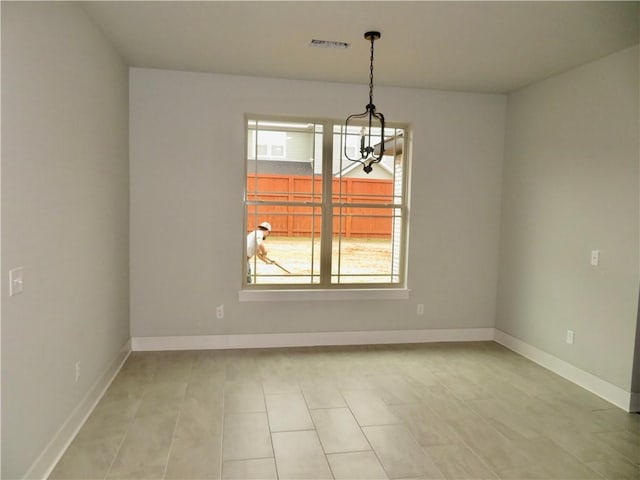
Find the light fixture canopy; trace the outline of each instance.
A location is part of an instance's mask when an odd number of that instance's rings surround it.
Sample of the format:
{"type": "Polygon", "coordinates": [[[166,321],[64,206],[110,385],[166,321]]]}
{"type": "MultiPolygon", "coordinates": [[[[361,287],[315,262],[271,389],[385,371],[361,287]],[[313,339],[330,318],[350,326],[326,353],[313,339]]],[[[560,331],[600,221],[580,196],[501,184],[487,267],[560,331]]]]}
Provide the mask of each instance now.
{"type": "Polygon", "coordinates": [[[372,164],[381,162],[385,150],[384,143],[384,135],[385,122],[384,115],[376,110],[373,100],[373,72],[374,50],[374,42],[382,37],[379,31],[369,31],[364,34],[364,38],[371,42],[370,53],[369,97],[369,101],[364,112],[359,114],[355,114],[348,116],[345,122],[344,133],[344,156],[349,160],[353,162],[358,162],[363,165],[365,173],[369,174],[372,170],[372,164]],[[348,153],[347,139],[349,138],[349,132],[359,127],[360,129],[360,136],[359,157],[353,158],[348,153]]]}

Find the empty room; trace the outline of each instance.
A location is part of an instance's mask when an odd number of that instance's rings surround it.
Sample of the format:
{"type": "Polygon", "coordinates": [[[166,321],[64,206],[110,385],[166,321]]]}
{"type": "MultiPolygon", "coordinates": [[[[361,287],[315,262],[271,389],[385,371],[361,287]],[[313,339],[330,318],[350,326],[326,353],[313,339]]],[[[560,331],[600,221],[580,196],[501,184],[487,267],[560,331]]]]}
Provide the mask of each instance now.
{"type": "Polygon", "coordinates": [[[639,480],[640,476],[640,2],[168,1],[1,1],[1,478],[6,479],[345,479],[639,480]]]}

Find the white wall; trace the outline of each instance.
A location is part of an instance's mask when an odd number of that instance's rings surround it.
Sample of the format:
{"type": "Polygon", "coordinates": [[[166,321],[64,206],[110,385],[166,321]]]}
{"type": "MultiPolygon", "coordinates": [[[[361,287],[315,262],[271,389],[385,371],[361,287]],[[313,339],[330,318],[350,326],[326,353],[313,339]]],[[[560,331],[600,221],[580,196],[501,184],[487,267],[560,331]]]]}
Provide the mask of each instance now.
{"type": "Polygon", "coordinates": [[[639,273],[639,197],[638,50],[636,46],[525,88],[509,96],[508,105],[502,209],[500,276],[496,328],[558,358],[630,392],[638,301],[639,273]],[[590,251],[601,250],[600,266],[590,266],[590,251]],[[567,329],[575,331],[575,344],[564,343],[567,329]]]}
{"type": "Polygon", "coordinates": [[[166,71],[134,68],[130,70],[131,174],[131,326],[132,337],[220,334],[494,327],[497,275],[501,177],[505,108],[505,96],[376,87],[376,104],[389,121],[408,122],[413,127],[410,241],[408,282],[411,300],[284,302],[238,302],[243,262],[244,113],[310,116],[344,119],[349,112],[361,111],[367,99],[367,86],[359,86],[166,71]],[[214,307],[225,304],[225,318],[217,321],[214,307]],[[425,303],[425,316],[416,316],[416,303],[425,303]]]}
{"type": "Polygon", "coordinates": [[[128,79],[127,68],[77,6],[55,2],[21,3],[2,2],[2,407],[2,479],[22,478],[129,339],[128,308],[128,79]],[[24,266],[24,294],[8,297],[8,269],[24,266]],[[81,362],[81,378],[75,383],[75,362],[81,362]]]}

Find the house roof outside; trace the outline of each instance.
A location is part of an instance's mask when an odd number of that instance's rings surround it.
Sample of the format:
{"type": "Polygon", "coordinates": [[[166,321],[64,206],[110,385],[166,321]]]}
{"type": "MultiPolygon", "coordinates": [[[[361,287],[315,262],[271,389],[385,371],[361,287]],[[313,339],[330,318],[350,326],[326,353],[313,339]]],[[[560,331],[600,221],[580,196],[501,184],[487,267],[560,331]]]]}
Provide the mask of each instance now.
{"type": "MultiPolygon", "coordinates": [[[[259,160],[256,167],[256,161],[250,159],[247,164],[248,166],[247,173],[257,172],[258,174],[277,175],[296,175],[311,176],[313,173],[310,162],[278,161],[272,160],[259,160]]],[[[343,176],[369,178],[373,178],[362,170],[362,164],[356,162],[352,162],[340,171],[334,173],[335,176],[343,176]]],[[[374,165],[374,169],[378,169],[385,173],[381,176],[391,178],[393,175],[393,157],[384,156],[381,162],[374,165]]],[[[380,174],[375,176],[379,178],[380,174]]]]}
{"type": "Polygon", "coordinates": [[[302,175],[312,176],[313,172],[312,166],[310,162],[285,161],[269,160],[258,160],[256,165],[256,160],[250,160],[247,162],[248,170],[247,168],[248,173],[256,172],[260,174],[302,175]]]}

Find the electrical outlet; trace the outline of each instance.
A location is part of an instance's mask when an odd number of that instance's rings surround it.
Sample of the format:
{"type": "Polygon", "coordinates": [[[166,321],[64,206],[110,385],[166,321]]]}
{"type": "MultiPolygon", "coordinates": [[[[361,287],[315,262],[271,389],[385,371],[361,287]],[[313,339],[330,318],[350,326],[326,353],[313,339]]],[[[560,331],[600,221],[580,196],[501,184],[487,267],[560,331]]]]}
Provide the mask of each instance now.
{"type": "Polygon", "coordinates": [[[590,262],[592,266],[598,266],[599,264],[599,262],[600,250],[593,250],[592,249],[591,254],[590,262]]]}
{"type": "Polygon", "coordinates": [[[9,271],[9,296],[12,296],[20,294],[23,292],[23,267],[18,267],[9,271]]]}
{"type": "Polygon", "coordinates": [[[216,307],[216,315],[217,319],[223,319],[224,317],[224,305],[220,305],[216,307]]]}
{"type": "Polygon", "coordinates": [[[565,339],[567,344],[573,344],[574,342],[574,331],[570,330],[567,330],[566,335],[566,339],[565,339]]]}
{"type": "Polygon", "coordinates": [[[424,313],[424,304],[417,304],[417,311],[416,309],[417,315],[423,315],[424,313]]]}
{"type": "Polygon", "coordinates": [[[79,380],[80,376],[80,361],[77,361],[75,365],[75,380],[76,384],[79,380]]]}

